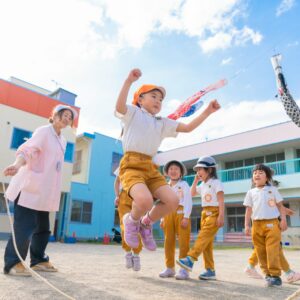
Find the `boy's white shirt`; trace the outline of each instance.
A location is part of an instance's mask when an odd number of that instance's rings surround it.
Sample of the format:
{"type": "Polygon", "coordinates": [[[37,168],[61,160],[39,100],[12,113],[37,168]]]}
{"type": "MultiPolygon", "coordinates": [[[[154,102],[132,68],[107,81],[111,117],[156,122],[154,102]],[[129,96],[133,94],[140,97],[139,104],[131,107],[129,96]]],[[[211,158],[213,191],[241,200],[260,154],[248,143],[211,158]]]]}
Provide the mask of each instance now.
{"type": "Polygon", "coordinates": [[[197,193],[201,196],[201,203],[202,207],[213,206],[218,207],[219,205],[217,194],[219,192],[224,192],[224,189],[222,184],[219,179],[210,178],[207,182],[203,182],[198,186],[196,188],[197,193]]]}
{"type": "Polygon", "coordinates": [[[156,154],[161,143],[164,138],[169,137],[176,137],[178,133],[176,130],[179,124],[178,122],[167,118],[156,117],[152,115],[144,109],[138,107],[134,105],[127,105],[127,111],[124,115],[116,111],[115,112],[115,116],[122,120],[124,126],[124,130],[122,138],[122,143],[124,152],[131,151],[141,153],[148,155],[152,157],[156,154]]]}
{"type": "Polygon", "coordinates": [[[272,186],[265,186],[262,188],[254,188],[248,191],[244,200],[243,206],[247,206],[252,208],[252,214],[251,218],[254,220],[272,219],[277,218],[281,215],[278,209],[276,204],[282,202],[283,200],[282,196],[281,196],[276,187],[272,186]]]}
{"type": "Polygon", "coordinates": [[[189,218],[191,214],[193,202],[192,204],[192,198],[190,188],[186,181],[182,180],[179,180],[175,185],[171,186],[169,181],[170,188],[171,187],[177,195],[179,199],[179,205],[180,205],[184,207],[183,210],[184,218],[189,218]]]}

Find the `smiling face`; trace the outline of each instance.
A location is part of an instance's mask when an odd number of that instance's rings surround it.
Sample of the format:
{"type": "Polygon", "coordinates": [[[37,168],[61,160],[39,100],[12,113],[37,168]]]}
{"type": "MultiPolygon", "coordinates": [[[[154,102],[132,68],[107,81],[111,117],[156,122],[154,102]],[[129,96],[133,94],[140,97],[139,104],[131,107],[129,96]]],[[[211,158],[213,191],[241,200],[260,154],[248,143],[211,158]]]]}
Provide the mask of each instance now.
{"type": "Polygon", "coordinates": [[[173,181],[176,181],[180,179],[182,175],[181,174],[181,170],[179,166],[175,164],[171,164],[168,169],[168,170],[167,174],[169,178],[173,181]]]}
{"type": "Polygon", "coordinates": [[[67,127],[68,126],[72,126],[73,120],[73,115],[71,111],[66,109],[60,111],[53,116],[53,125],[58,127],[62,129],[67,127]]]}
{"type": "Polygon", "coordinates": [[[160,112],[162,104],[163,98],[163,97],[162,93],[158,90],[152,90],[152,91],[140,95],[138,103],[143,108],[153,115],[155,115],[160,112]]]}
{"type": "Polygon", "coordinates": [[[262,187],[266,185],[268,181],[268,179],[266,173],[262,170],[255,170],[253,173],[252,179],[255,186],[258,187],[262,187]]]}

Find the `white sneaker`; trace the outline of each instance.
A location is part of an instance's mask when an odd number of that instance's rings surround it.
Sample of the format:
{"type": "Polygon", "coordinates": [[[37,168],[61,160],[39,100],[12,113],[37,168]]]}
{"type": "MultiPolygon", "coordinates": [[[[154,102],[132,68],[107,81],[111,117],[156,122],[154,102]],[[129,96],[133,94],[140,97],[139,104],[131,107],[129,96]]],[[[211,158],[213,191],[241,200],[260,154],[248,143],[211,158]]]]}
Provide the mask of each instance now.
{"type": "Polygon", "coordinates": [[[263,279],[263,277],[259,274],[255,268],[250,268],[249,266],[243,271],[246,273],[248,277],[256,279],[263,279]]]}
{"type": "Polygon", "coordinates": [[[139,255],[133,255],[132,258],[133,266],[133,270],[136,271],[140,271],[141,268],[140,259],[139,255]]]}
{"type": "Polygon", "coordinates": [[[170,268],[166,268],[164,271],[159,274],[159,277],[164,278],[174,277],[175,276],[175,272],[174,269],[170,268]]]}
{"type": "Polygon", "coordinates": [[[176,279],[179,280],[185,280],[189,279],[189,275],[188,271],[184,270],[186,269],[181,268],[177,274],[175,276],[176,279]]]}
{"type": "Polygon", "coordinates": [[[133,268],[133,256],[131,252],[129,252],[125,255],[125,259],[126,263],[125,264],[126,268],[133,268]]]}
{"type": "Polygon", "coordinates": [[[300,273],[292,271],[291,271],[287,277],[286,277],[288,282],[291,283],[295,282],[299,280],[300,280],[300,273]]]}

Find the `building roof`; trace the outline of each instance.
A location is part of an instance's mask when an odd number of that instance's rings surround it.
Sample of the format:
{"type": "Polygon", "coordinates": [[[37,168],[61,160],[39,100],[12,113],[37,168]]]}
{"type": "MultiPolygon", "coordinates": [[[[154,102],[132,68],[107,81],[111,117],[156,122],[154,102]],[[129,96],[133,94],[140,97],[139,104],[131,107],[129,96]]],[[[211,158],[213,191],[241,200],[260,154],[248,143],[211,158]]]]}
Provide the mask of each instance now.
{"type": "Polygon", "coordinates": [[[300,137],[300,129],[292,122],[286,122],[244,132],[208,141],[174,149],[160,153],[156,157],[156,162],[162,165],[173,158],[182,161],[186,161],[193,160],[201,156],[206,155],[216,156],[239,151],[245,150],[292,141],[299,141],[300,137]]]}

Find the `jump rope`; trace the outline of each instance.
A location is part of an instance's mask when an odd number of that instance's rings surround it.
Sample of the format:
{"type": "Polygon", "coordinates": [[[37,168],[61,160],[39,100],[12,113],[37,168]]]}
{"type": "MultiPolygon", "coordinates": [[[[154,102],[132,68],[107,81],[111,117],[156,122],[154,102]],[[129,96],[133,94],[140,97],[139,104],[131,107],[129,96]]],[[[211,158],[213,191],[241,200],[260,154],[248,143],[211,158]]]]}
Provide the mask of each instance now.
{"type": "Polygon", "coordinates": [[[19,253],[16,241],[14,229],[13,224],[12,216],[10,212],[9,205],[9,201],[5,195],[6,191],[5,185],[2,181],[2,186],[6,205],[7,213],[11,230],[13,245],[16,253],[22,264],[25,268],[25,269],[29,271],[33,276],[42,281],[52,289],[54,290],[66,298],[71,300],[75,300],[76,299],[68,295],[56,287],[52,284],[46,279],[30,268],[23,259],[19,253]]]}
{"type": "MultiPolygon", "coordinates": [[[[74,300],[76,299],[72,297],[62,291],[49,282],[49,281],[40,275],[29,267],[22,258],[18,250],[16,242],[14,230],[12,217],[9,208],[9,201],[5,195],[6,189],[4,183],[5,182],[2,182],[2,186],[6,205],[7,213],[10,225],[12,235],[12,239],[15,250],[18,257],[23,265],[33,276],[42,281],[52,289],[54,290],[63,296],[68,299],[74,300]]],[[[271,49],[274,52],[275,47],[273,45],[272,47],[268,47],[268,49],[263,50],[262,53],[258,55],[242,68],[241,68],[237,71],[231,76],[229,76],[229,81],[233,80],[237,78],[248,69],[252,66],[253,66],[255,62],[262,58],[265,53],[270,51],[271,49]]],[[[297,299],[298,296],[300,296],[300,289],[299,289],[285,299],[287,300],[293,300],[297,299]]],[[[287,35],[285,39],[281,39],[281,44],[285,40],[287,40],[287,35]]],[[[277,38],[282,38],[283,34],[280,36],[277,35],[277,38]]]]}

